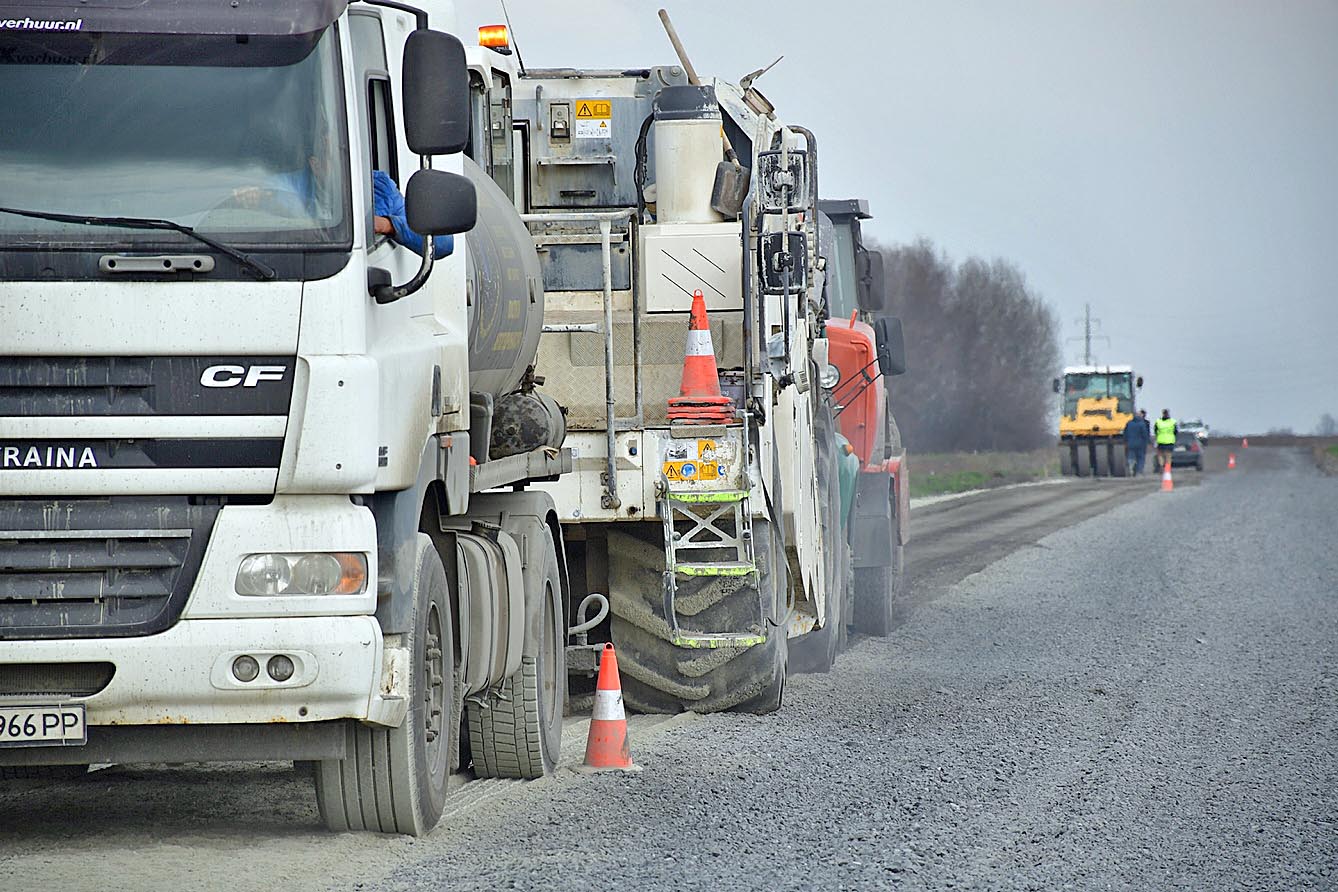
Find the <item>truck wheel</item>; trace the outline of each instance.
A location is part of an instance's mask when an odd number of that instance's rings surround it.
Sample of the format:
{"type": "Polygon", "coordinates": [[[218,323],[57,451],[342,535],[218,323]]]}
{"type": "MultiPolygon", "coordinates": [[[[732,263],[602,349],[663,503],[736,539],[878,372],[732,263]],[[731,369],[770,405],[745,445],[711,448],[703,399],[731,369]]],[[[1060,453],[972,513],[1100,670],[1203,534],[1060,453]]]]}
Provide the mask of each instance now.
{"type": "Polygon", "coordinates": [[[1120,478],[1126,477],[1128,474],[1127,450],[1124,444],[1111,444],[1111,450],[1110,469],[1112,476],[1120,478]]]}
{"type": "Polygon", "coordinates": [[[532,779],[551,773],[556,765],[561,743],[562,720],[566,694],[565,634],[561,579],[556,556],[550,541],[546,556],[541,624],[538,637],[527,632],[520,669],[502,684],[500,698],[491,700],[487,708],[472,701],[467,705],[467,721],[474,771],[477,776],[532,779]]]}
{"type": "Polygon", "coordinates": [[[904,583],[904,546],[894,546],[892,556],[892,562],[889,566],[877,567],[858,567],[854,569],[855,603],[854,630],[875,637],[885,637],[890,634],[894,625],[895,604],[900,600],[904,583]]]}
{"type": "Polygon", "coordinates": [[[347,729],[347,754],[343,760],[323,760],[316,764],[316,794],[321,816],[327,827],[334,831],[363,830],[420,836],[436,825],[444,808],[452,756],[458,747],[457,698],[457,671],[452,620],[443,565],[428,535],[419,533],[416,544],[416,569],[412,594],[412,620],[406,641],[412,658],[408,683],[409,706],[404,723],[392,729],[349,721],[347,729]]]}
{"type": "Polygon", "coordinates": [[[617,647],[624,697],[629,706],[641,712],[659,713],[736,711],[762,714],[777,710],[782,702],[788,653],[786,633],[788,587],[783,554],[768,521],[754,519],[752,527],[758,573],[755,583],[750,577],[701,577],[701,586],[679,598],[680,623],[685,630],[718,631],[744,631],[758,622],[758,598],[765,598],[766,616],[758,632],[766,635],[766,642],[748,647],[686,648],[673,645],[666,620],[663,581],[665,562],[660,525],[645,523],[641,535],[633,535],[628,523],[609,530],[608,543],[612,639],[617,647]]]}
{"type": "Polygon", "coordinates": [[[1076,451],[1076,447],[1069,444],[1060,445],[1059,451],[1061,475],[1066,477],[1075,475],[1076,451]]]}

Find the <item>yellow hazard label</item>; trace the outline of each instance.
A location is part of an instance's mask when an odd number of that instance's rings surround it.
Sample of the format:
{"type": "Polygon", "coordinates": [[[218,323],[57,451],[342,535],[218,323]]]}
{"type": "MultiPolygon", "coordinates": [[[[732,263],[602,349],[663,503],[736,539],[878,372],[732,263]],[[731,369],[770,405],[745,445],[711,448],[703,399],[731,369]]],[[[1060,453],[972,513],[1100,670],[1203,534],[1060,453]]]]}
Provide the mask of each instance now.
{"type": "Polygon", "coordinates": [[[711,461],[707,462],[691,461],[669,461],[663,463],[663,472],[667,481],[674,482],[697,480],[705,481],[716,480],[720,477],[718,463],[711,461]]]}
{"type": "Polygon", "coordinates": [[[663,472],[666,479],[672,482],[696,479],[699,471],[698,463],[694,461],[669,461],[663,463],[663,472]]]}
{"type": "Polygon", "coordinates": [[[704,462],[714,461],[717,451],[716,441],[712,440],[700,439],[697,442],[697,449],[699,458],[704,462]]]}
{"type": "Polygon", "coordinates": [[[611,102],[606,100],[580,100],[576,105],[576,119],[611,119],[611,102]]]}

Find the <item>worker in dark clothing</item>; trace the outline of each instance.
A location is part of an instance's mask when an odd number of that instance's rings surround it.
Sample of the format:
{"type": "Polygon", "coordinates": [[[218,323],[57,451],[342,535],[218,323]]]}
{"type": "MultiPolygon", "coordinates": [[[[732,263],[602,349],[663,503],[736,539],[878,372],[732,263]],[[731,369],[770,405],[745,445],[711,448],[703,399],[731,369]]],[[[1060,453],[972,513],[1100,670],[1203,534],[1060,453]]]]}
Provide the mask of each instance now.
{"type": "Polygon", "coordinates": [[[1139,409],[1139,416],[1147,433],[1147,437],[1149,444],[1152,440],[1152,430],[1151,423],[1148,419],[1146,409],[1139,409]]]}
{"type": "Polygon", "coordinates": [[[1126,459],[1130,476],[1136,476],[1142,474],[1144,470],[1147,447],[1150,441],[1149,429],[1146,420],[1136,415],[1130,418],[1123,431],[1126,448],[1126,459]]]}
{"type": "Polygon", "coordinates": [[[1166,467],[1171,461],[1178,431],[1177,421],[1170,416],[1169,409],[1164,409],[1161,418],[1157,419],[1154,425],[1154,434],[1157,451],[1159,471],[1166,467]]]}

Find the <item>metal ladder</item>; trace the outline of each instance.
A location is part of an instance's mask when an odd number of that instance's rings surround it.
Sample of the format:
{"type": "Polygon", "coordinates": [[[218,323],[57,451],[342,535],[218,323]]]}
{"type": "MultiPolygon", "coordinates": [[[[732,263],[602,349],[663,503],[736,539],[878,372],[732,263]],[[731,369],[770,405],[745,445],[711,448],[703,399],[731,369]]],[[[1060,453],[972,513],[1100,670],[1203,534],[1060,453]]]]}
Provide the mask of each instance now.
{"type": "Polygon", "coordinates": [[[703,485],[703,481],[671,480],[661,471],[660,486],[666,560],[664,577],[665,615],[674,645],[689,648],[751,647],[766,642],[766,620],[760,574],[755,558],[752,530],[751,494],[747,486],[747,458],[750,431],[746,419],[744,425],[709,429],[739,440],[735,473],[719,480],[719,485],[703,485]],[[756,631],[712,633],[685,631],[680,624],[676,607],[681,578],[701,579],[721,577],[745,578],[758,594],[756,631]]]}

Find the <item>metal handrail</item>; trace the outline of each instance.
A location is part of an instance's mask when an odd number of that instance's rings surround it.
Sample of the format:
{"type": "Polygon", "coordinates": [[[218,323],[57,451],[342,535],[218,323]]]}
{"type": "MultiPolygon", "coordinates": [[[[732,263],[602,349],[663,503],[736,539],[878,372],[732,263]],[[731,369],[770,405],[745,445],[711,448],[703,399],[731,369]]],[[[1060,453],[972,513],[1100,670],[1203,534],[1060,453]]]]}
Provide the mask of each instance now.
{"type": "MultiPolygon", "coordinates": [[[[606,469],[605,492],[601,500],[603,508],[617,509],[622,506],[618,495],[615,451],[616,447],[616,411],[613,378],[614,357],[611,264],[612,224],[618,222],[630,221],[636,209],[629,208],[613,211],[564,211],[541,214],[524,214],[520,217],[525,224],[556,222],[581,223],[598,223],[600,232],[603,285],[603,324],[606,409],[606,469]]],[[[638,355],[637,414],[641,415],[639,359],[638,355]]],[[[636,290],[632,287],[634,327],[637,325],[635,300],[636,290]]],[[[555,326],[553,330],[575,331],[575,327],[555,326]]],[[[595,328],[582,328],[578,330],[593,332],[595,328]]]]}

